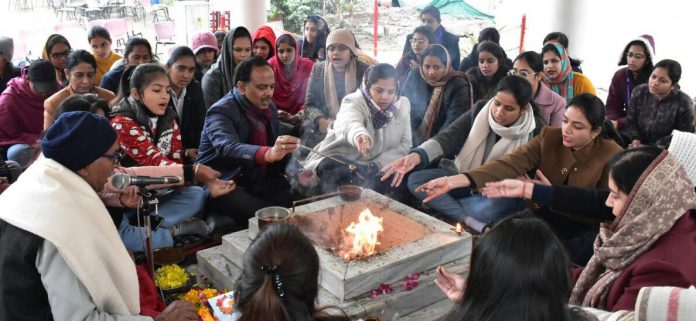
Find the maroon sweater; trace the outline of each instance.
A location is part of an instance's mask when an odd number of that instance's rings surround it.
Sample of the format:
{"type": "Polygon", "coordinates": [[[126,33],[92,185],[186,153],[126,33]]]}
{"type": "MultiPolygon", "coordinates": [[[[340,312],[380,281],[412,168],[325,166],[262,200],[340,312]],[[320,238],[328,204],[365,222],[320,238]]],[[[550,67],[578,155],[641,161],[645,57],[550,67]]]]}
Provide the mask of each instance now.
{"type": "Polygon", "coordinates": [[[649,250],[639,257],[623,271],[611,286],[606,301],[606,307],[607,311],[633,310],[640,288],[654,286],[671,286],[683,288],[696,284],[696,221],[691,217],[690,212],[686,212],[680,219],[676,221],[673,227],[656,242],[649,250]]]}

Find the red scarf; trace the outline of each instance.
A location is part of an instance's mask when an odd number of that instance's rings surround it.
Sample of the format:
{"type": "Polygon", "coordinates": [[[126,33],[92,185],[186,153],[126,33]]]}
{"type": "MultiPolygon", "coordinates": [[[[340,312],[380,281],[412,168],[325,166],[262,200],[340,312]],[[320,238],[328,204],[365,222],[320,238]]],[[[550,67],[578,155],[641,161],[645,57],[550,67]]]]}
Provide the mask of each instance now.
{"type": "MultiPolygon", "coordinates": [[[[268,60],[274,72],[275,80],[275,87],[272,99],[279,109],[293,115],[302,110],[304,105],[305,95],[308,82],[311,73],[313,62],[306,58],[300,57],[300,52],[295,44],[296,52],[296,56],[292,67],[291,78],[287,78],[284,70],[285,66],[278,57],[277,53],[273,57],[268,60]]],[[[287,37],[291,38],[293,43],[295,42],[291,35],[287,34],[282,34],[276,43],[280,42],[283,38],[287,37]]]]}

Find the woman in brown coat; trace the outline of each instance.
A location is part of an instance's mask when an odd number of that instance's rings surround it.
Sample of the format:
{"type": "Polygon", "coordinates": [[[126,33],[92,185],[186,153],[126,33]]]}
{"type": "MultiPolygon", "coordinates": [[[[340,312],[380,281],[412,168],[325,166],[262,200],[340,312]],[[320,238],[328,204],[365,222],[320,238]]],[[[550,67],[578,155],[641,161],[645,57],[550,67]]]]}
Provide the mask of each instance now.
{"type": "MultiPolygon", "coordinates": [[[[565,112],[561,128],[545,127],[541,134],[502,159],[491,161],[479,167],[461,174],[434,179],[418,187],[413,191],[415,196],[427,203],[434,199],[442,203],[441,198],[449,198],[456,202],[449,192],[454,189],[461,188],[479,189],[487,183],[509,178],[516,178],[536,169],[536,179],[552,184],[591,188],[607,188],[608,180],[608,171],[607,162],[613,155],[621,151],[621,147],[612,138],[618,137],[611,124],[605,118],[605,107],[599,98],[590,94],[581,94],[572,99],[565,112]]],[[[592,256],[592,242],[596,236],[599,221],[582,220],[551,211],[546,207],[531,204],[538,214],[548,222],[566,246],[574,263],[582,265],[592,256]]]]}

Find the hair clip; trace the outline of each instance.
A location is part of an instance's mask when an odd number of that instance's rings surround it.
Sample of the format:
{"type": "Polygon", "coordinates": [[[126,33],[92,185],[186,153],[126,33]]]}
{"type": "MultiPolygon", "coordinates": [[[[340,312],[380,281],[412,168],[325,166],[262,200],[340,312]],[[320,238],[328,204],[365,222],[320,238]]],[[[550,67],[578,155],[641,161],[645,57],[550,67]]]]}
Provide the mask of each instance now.
{"type": "Polygon", "coordinates": [[[267,274],[269,276],[270,276],[274,284],[276,291],[281,299],[285,300],[288,298],[287,297],[284,290],[282,281],[279,274],[277,270],[279,268],[276,266],[261,266],[261,270],[267,274]]]}

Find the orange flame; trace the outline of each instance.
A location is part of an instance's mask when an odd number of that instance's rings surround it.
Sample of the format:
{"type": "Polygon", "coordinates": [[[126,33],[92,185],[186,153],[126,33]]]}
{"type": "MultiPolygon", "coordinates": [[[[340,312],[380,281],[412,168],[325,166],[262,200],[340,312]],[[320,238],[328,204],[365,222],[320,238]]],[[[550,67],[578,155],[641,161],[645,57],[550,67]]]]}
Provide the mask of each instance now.
{"type": "Polygon", "coordinates": [[[378,233],[383,232],[383,228],[382,224],[383,218],[381,217],[374,216],[369,209],[366,209],[360,213],[358,223],[352,222],[346,229],[346,230],[352,238],[352,247],[348,252],[344,254],[344,259],[348,260],[353,258],[366,257],[374,254],[376,246],[379,244],[378,239],[378,233]]]}

